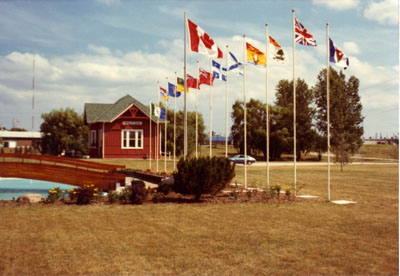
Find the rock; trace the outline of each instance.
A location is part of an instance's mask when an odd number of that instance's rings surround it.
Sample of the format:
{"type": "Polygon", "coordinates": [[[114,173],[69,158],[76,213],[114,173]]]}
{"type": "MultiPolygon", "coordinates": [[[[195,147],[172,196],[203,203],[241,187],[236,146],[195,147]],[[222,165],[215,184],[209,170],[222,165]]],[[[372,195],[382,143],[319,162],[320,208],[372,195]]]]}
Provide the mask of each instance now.
{"type": "Polygon", "coordinates": [[[18,197],[17,202],[20,203],[38,203],[43,200],[44,200],[44,197],[39,194],[25,194],[18,197]]]}

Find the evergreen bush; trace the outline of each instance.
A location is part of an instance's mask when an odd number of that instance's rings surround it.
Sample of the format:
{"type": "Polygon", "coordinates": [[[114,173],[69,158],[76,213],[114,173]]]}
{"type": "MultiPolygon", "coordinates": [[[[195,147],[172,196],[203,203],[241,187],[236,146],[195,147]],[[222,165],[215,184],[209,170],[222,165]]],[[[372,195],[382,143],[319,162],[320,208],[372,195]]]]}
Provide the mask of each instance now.
{"type": "Polygon", "coordinates": [[[135,181],[135,180],[131,182],[131,188],[130,186],[131,191],[130,196],[130,202],[133,204],[142,204],[145,199],[146,199],[147,193],[146,188],[145,190],[145,185],[143,181],[135,181]]]}
{"type": "Polygon", "coordinates": [[[211,158],[207,157],[202,157],[198,158],[186,159],[181,158],[177,165],[177,170],[174,174],[174,180],[173,191],[185,195],[194,195],[195,200],[199,200],[202,194],[215,194],[222,190],[232,180],[235,175],[234,171],[235,165],[230,162],[227,158],[219,158],[215,157],[211,158]]]}

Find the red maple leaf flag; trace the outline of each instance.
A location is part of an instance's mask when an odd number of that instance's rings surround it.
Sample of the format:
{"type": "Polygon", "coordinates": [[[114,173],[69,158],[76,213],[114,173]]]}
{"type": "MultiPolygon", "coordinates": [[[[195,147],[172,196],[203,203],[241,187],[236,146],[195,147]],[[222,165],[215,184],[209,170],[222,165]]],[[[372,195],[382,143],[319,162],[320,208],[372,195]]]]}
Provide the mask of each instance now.
{"type": "Polygon", "coordinates": [[[189,33],[190,43],[191,49],[192,51],[207,55],[207,56],[215,58],[221,58],[223,57],[223,53],[210,36],[201,28],[188,19],[187,20],[188,27],[189,33]]]}

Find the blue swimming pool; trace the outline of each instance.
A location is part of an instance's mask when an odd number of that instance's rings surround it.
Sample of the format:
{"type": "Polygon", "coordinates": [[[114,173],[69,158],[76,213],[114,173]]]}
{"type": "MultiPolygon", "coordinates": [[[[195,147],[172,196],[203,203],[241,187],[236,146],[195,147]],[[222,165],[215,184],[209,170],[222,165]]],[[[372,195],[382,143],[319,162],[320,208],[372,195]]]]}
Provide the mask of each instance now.
{"type": "Polygon", "coordinates": [[[43,181],[25,179],[13,178],[0,178],[0,200],[12,200],[13,198],[17,199],[21,195],[29,193],[36,193],[41,195],[46,198],[48,194],[48,190],[59,186],[61,190],[66,190],[77,187],[75,186],[67,185],[58,183],[43,181]]]}

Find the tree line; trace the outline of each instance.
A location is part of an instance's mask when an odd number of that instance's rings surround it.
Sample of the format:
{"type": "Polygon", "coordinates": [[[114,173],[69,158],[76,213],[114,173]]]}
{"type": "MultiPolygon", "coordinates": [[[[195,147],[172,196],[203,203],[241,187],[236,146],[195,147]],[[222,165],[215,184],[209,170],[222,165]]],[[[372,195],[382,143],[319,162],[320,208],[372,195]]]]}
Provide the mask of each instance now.
{"type": "MultiPolygon", "coordinates": [[[[336,161],[342,163],[348,162],[350,155],[356,152],[362,144],[363,127],[362,123],[364,118],[361,114],[362,108],[358,92],[359,86],[359,80],[352,75],[347,81],[342,71],[338,72],[330,67],[330,110],[331,150],[335,155],[336,161]]],[[[310,88],[304,80],[296,79],[296,136],[297,160],[301,160],[304,155],[311,151],[319,152],[319,159],[322,153],[327,151],[327,105],[326,82],[326,68],[318,74],[316,86],[310,88]]],[[[270,145],[270,160],[278,160],[283,153],[293,154],[293,81],[281,80],[276,87],[276,98],[275,105],[269,107],[270,145]]],[[[246,105],[247,111],[247,147],[250,153],[256,155],[261,152],[266,159],[266,104],[252,98],[246,105]]],[[[238,100],[233,105],[231,116],[233,120],[231,131],[234,147],[243,154],[244,140],[244,102],[238,100]]]]}
{"type": "MultiPolygon", "coordinates": [[[[359,80],[352,75],[347,81],[342,71],[338,72],[330,67],[330,110],[331,150],[335,155],[336,161],[344,163],[348,161],[350,155],[356,152],[362,144],[363,129],[362,124],[364,118],[361,114],[362,107],[358,93],[359,80]]],[[[300,79],[296,80],[296,136],[297,160],[301,160],[304,155],[312,151],[318,152],[320,159],[322,153],[327,151],[327,110],[326,87],[326,68],[318,74],[316,86],[310,88],[304,80],[300,79]]],[[[49,113],[42,114],[43,123],[40,128],[44,135],[40,149],[42,153],[57,155],[64,150],[69,151],[73,150],[79,154],[87,154],[88,148],[88,128],[84,124],[82,116],[77,114],[73,109],[67,108],[59,110],[53,110],[49,113]]],[[[278,160],[283,153],[293,154],[293,81],[281,80],[276,87],[276,100],[273,106],[269,106],[270,144],[270,160],[278,160]]],[[[247,147],[251,155],[263,154],[266,158],[266,104],[252,98],[246,105],[247,109],[247,147]]],[[[243,101],[238,100],[233,104],[231,116],[234,122],[231,128],[231,135],[233,139],[233,145],[240,153],[244,153],[244,105],[243,101]]],[[[183,111],[177,111],[176,116],[176,152],[179,157],[183,151],[183,111]]],[[[195,112],[188,112],[188,153],[193,154],[195,147],[195,112]]],[[[174,117],[173,110],[168,110],[167,115],[168,122],[167,129],[167,152],[173,152],[173,135],[174,117]]],[[[206,136],[204,122],[202,115],[198,113],[198,130],[199,144],[204,144],[206,136]]],[[[164,152],[164,140],[161,146],[164,152]]]]}

